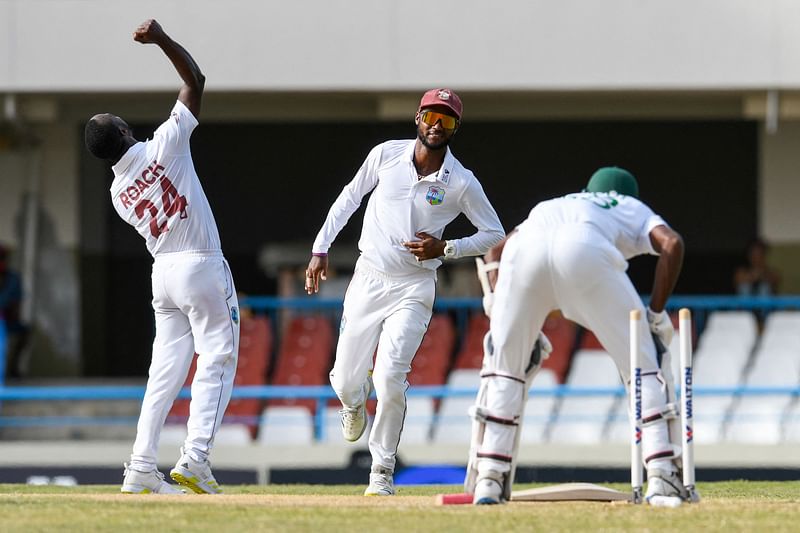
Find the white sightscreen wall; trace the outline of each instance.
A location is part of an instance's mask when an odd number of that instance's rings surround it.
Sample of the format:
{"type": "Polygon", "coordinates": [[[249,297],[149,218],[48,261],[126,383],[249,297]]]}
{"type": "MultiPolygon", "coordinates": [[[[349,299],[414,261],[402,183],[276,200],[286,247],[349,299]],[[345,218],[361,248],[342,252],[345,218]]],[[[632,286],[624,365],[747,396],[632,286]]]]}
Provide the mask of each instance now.
{"type": "Polygon", "coordinates": [[[175,38],[192,50],[209,77],[209,90],[414,90],[443,83],[467,90],[590,90],[627,89],[800,87],[800,2],[793,0],[503,0],[414,0],[392,1],[358,0],[300,0],[288,2],[241,0],[147,0],[132,2],[119,0],[0,0],[0,91],[98,91],[167,90],[174,85],[175,75],[156,49],[145,50],[131,39],[132,29],[145,18],[156,17],[175,38]]]}

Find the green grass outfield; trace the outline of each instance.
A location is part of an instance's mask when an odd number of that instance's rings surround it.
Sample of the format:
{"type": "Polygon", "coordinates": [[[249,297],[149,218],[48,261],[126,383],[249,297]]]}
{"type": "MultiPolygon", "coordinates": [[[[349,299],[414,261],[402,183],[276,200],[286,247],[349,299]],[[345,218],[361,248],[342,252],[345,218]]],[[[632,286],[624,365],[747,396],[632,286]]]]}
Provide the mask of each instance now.
{"type": "MultiPolygon", "coordinates": [[[[225,486],[226,494],[219,496],[193,495],[181,496],[121,495],[118,486],[41,487],[35,486],[0,484],[0,530],[4,532],[63,531],[145,531],[152,533],[168,531],[195,532],[264,531],[368,532],[395,531],[407,532],[422,531],[651,531],[655,532],[678,531],[749,531],[797,531],[800,526],[800,482],[735,482],[699,483],[703,502],[674,509],[592,502],[514,503],[498,506],[435,506],[434,495],[461,491],[456,485],[400,487],[396,498],[362,497],[363,486],[313,486],[303,485],[225,486]]],[[[515,490],[541,485],[519,484],[515,490]]],[[[608,485],[626,491],[625,485],[608,485]]]]}

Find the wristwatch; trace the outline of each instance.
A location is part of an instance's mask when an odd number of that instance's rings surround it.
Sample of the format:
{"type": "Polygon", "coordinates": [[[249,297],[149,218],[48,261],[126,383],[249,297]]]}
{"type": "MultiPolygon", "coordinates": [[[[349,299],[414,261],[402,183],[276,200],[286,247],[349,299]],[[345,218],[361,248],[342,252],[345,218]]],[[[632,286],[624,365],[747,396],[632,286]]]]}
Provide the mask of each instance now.
{"type": "Polygon", "coordinates": [[[455,257],[456,251],[455,241],[446,241],[444,249],[444,257],[449,259],[455,257]]]}

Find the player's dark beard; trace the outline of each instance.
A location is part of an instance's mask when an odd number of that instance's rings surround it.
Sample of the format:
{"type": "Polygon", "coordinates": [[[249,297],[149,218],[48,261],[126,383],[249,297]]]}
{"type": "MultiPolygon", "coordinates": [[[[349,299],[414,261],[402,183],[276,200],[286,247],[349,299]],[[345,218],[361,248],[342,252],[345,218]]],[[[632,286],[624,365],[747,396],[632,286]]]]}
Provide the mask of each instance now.
{"type": "Polygon", "coordinates": [[[418,127],[418,138],[425,147],[432,150],[439,150],[444,149],[448,146],[450,141],[452,137],[446,137],[444,140],[437,144],[430,143],[420,129],[418,127]]]}

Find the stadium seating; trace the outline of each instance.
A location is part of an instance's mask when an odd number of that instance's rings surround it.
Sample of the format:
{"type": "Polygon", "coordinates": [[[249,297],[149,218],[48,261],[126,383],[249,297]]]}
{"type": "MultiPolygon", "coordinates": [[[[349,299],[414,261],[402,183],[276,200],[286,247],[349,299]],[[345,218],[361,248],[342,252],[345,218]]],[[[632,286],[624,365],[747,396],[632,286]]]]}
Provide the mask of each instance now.
{"type": "Polygon", "coordinates": [[[268,405],[264,410],[261,417],[261,422],[258,433],[258,443],[265,445],[311,445],[314,441],[314,423],[312,415],[304,405],[268,405]]]}
{"type": "MultiPolygon", "coordinates": [[[[546,442],[548,436],[548,432],[553,420],[554,413],[557,403],[557,397],[553,395],[542,396],[534,395],[527,400],[523,421],[521,439],[525,444],[546,442]]],[[[535,376],[531,386],[531,391],[550,389],[558,385],[557,377],[554,370],[547,368],[543,368],[535,376]]]]}
{"type": "Polygon", "coordinates": [[[250,444],[253,439],[253,433],[249,424],[231,423],[233,424],[223,423],[220,427],[215,437],[214,445],[226,445],[241,446],[250,444]]]}
{"type": "MultiPolygon", "coordinates": [[[[753,362],[745,381],[747,385],[755,387],[767,387],[774,386],[793,387],[800,384],[800,312],[788,311],[778,311],[768,315],[754,357],[753,362]]],[[[744,396],[736,399],[724,440],[757,444],[775,444],[783,439],[783,423],[793,399],[790,393],[751,396],[744,396]]]]}
{"type": "MultiPolygon", "coordinates": [[[[273,385],[322,385],[327,383],[334,349],[334,334],[330,319],[321,315],[307,315],[292,319],[283,335],[272,381],[273,385]]],[[[282,399],[269,401],[268,406],[285,406],[302,405],[313,415],[316,407],[316,401],[312,399],[282,399]]]]}
{"type": "MultiPolygon", "coordinates": [[[[741,383],[757,338],[757,325],[755,317],[750,311],[718,311],[710,314],[694,355],[694,378],[693,382],[695,387],[735,387],[741,383]]],[[[695,439],[700,444],[707,444],[719,442],[723,439],[726,420],[733,405],[734,394],[722,394],[713,396],[697,395],[694,399],[695,439]]]]}
{"type": "MultiPolygon", "coordinates": [[[[590,397],[576,396],[568,396],[563,398],[559,406],[550,434],[550,441],[573,444],[592,443],[599,442],[603,437],[605,428],[617,400],[616,396],[603,395],[590,397]]],[[[620,385],[621,381],[615,364],[604,350],[581,349],[576,352],[567,380],[567,384],[574,387],[615,387],[620,385]]]]}
{"type": "Polygon", "coordinates": [[[563,317],[560,312],[556,311],[549,315],[544,324],[542,330],[549,338],[553,347],[553,351],[548,359],[544,362],[543,367],[553,371],[556,379],[556,383],[564,383],[567,375],[575,347],[576,336],[578,327],[575,323],[563,317]]]}
{"type": "Polygon", "coordinates": [[[445,383],[456,341],[456,334],[451,317],[446,314],[433,314],[428,329],[418,350],[414,357],[407,380],[412,385],[439,385],[445,383]]]}
{"type": "MultiPolygon", "coordinates": [[[[474,394],[466,396],[453,396],[442,399],[437,415],[432,439],[433,443],[462,443],[469,442],[471,437],[471,419],[468,414],[468,410],[474,404],[475,398],[474,394]]],[[[448,387],[454,389],[473,389],[477,390],[480,384],[480,376],[479,369],[456,369],[450,372],[447,383],[448,387]]]]}
{"type": "MultiPolygon", "coordinates": [[[[563,383],[567,372],[574,347],[577,329],[575,323],[566,319],[558,311],[549,315],[544,324],[542,330],[549,338],[553,346],[553,351],[543,366],[553,371],[558,384],[563,383]]],[[[483,339],[489,328],[489,319],[482,313],[475,313],[470,316],[462,343],[453,368],[459,369],[480,368],[483,360],[483,339]]]]}
{"type": "Polygon", "coordinates": [[[167,449],[175,447],[175,448],[183,446],[187,436],[187,428],[186,424],[179,424],[166,424],[161,431],[159,441],[159,449],[167,449]]]}
{"type": "Polygon", "coordinates": [[[464,335],[461,343],[461,347],[456,357],[454,364],[454,369],[477,369],[481,368],[483,357],[483,339],[489,328],[489,320],[483,312],[475,312],[469,317],[464,335]]]}
{"type": "Polygon", "coordinates": [[[401,443],[416,444],[420,444],[428,442],[430,438],[434,416],[434,403],[432,399],[425,397],[413,396],[407,398],[407,406],[406,417],[401,438],[401,443]]]}

